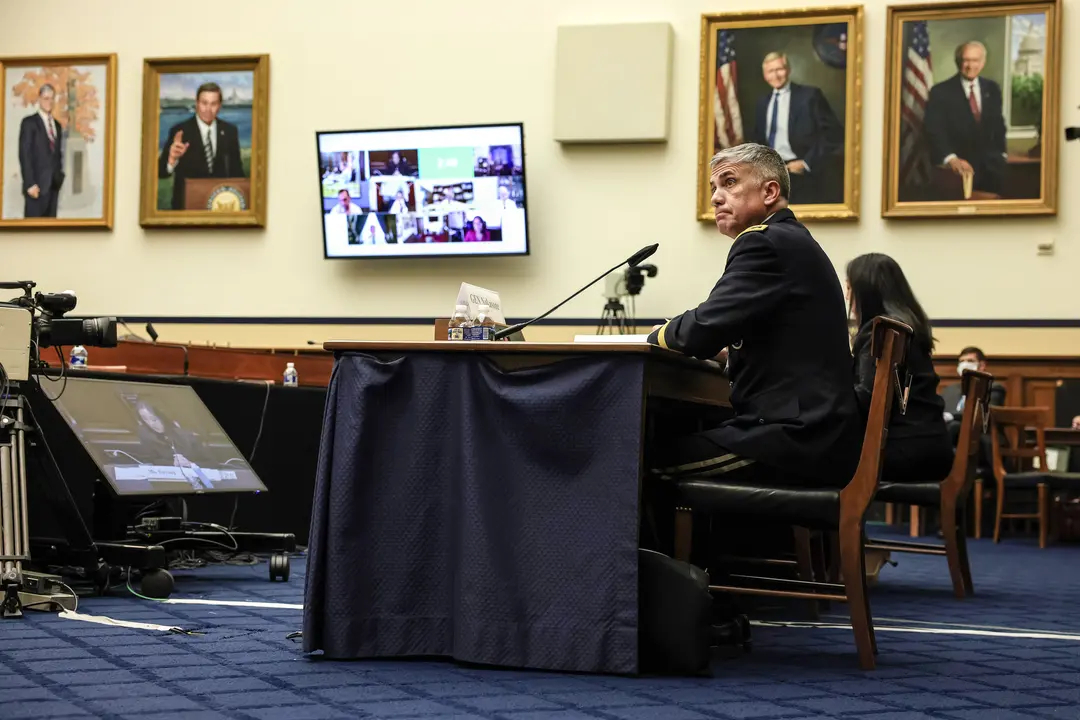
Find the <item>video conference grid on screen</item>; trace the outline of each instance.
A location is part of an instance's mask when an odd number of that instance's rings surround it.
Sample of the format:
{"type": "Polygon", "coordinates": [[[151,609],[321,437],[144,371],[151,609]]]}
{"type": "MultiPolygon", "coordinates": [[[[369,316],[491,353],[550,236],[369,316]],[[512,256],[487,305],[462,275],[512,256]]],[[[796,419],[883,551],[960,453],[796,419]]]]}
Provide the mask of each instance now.
{"type": "Polygon", "coordinates": [[[507,254],[528,254],[522,125],[513,125],[382,131],[332,132],[318,133],[325,256],[329,258],[507,254]]]}
{"type": "Polygon", "coordinates": [[[188,386],[67,377],[65,390],[52,402],[118,495],[163,495],[267,490],[264,485],[193,389],[188,386]]]}

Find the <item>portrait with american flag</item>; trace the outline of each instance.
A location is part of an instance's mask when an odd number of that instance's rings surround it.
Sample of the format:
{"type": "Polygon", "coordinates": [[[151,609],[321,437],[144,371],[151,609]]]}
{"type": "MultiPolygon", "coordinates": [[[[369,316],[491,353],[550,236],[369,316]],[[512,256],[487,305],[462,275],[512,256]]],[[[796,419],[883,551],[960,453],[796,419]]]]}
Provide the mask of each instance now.
{"type": "Polygon", "coordinates": [[[983,0],[979,1],[893,6],[888,9],[887,78],[882,216],[889,217],[964,217],[977,215],[1056,214],[1061,0],[983,0]]]}
{"type": "Polygon", "coordinates": [[[697,217],[711,221],[710,159],[720,150],[748,142],[764,144],[775,149],[787,165],[791,180],[788,198],[801,218],[834,219],[858,217],[859,206],[858,169],[859,155],[858,126],[861,109],[861,57],[862,7],[854,6],[799,10],[706,14],[702,16],[701,90],[699,113],[699,165],[697,217]]]}

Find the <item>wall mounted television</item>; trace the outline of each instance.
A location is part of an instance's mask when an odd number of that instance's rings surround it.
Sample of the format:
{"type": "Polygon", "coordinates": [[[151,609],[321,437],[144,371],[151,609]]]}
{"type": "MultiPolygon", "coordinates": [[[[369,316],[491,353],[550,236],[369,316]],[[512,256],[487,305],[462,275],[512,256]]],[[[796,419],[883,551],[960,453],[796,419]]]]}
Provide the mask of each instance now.
{"type": "Polygon", "coordinates": [[[325,258],[376,258],[529,255],[523,124],[510,124],[320,132],[316,133],[325,258]]]}

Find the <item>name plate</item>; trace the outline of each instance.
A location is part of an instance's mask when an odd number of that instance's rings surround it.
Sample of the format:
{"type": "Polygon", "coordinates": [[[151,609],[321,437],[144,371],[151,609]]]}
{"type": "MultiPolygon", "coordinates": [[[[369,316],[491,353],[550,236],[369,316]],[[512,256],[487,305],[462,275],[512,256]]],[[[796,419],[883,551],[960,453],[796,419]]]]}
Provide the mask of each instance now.
{"type": "Polygon", "coordinates": [[[491,316],[499,325],[506,325],[500,298],[497,292],[463,282],[460,287],[456,303],[460,305],[466,305],[470,318],[475,318],[479,313],[479,307],[486,304],[489,308],[491,316]]]}

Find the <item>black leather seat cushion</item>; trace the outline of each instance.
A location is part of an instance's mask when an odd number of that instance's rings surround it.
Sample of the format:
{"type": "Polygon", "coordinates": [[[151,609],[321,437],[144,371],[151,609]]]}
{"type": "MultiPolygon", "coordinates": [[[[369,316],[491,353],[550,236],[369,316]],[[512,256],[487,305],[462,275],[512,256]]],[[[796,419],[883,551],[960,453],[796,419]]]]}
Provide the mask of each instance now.
{"type": "Polygon", "coordinates": [[[881,483],[875,496],[876,501],[897,503],[929,507],[937,507],[940,503],[941,497],[940,482],[919,482],[915,483],[881,483]]]}
{"type": "Polygon", "coordinates": [[[802,527],[834,529],[839,525],[840,489],[795,487],[764,484],[751,482],[724,482],[705,479],[685,479],[676,482],[676,505],[707,513],[747,515],[768,518],[802,527]]]}
{"type": "Polygon", "coordinates": [[[1032,472],[1005,473],[1004,481],[1007,488],[1034,488],[1039,484],[1044,483],[1054,490],[1070,489],[1080,491],[1080,473],[1030,471],[1032,472]]]}

